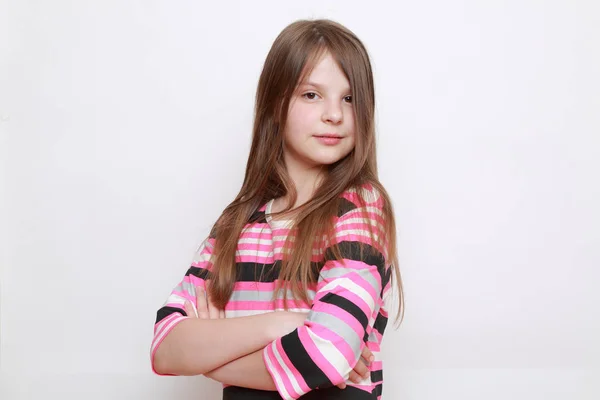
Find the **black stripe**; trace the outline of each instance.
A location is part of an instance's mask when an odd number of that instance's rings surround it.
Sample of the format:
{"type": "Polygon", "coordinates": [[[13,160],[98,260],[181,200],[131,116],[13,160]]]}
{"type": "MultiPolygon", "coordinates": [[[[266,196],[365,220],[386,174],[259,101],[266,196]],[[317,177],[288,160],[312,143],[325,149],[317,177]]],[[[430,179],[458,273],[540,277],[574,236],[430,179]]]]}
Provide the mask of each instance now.
{"type": "Polygon", "coordinates": [[[197,267],[191,266],[186,273],[185,276],[191,276],[189,275],[195,276],[203,280],[207,280],[211,278],[211,273],[208,269],[197,267]]]}
{"type": "MultiPolygon", "coordinates": [[[[384,259],[380,252],[371,246],[360,242],[355,242],[345,241],[339,243],[339,247],[342,257],[346,259],[361,261],[369,265],[373,265],[377,267],[378,272],[382,278],[383,288],[389,280],[391,272],[390,267],[385,271],[384,259]],[[361,245],[363,253],[361,257],[361,245]]],[[[255,281],[264,282],[274,282],[279,276],[281,269],[281,260],[277,260],[273,263],[239,262],[236,263],[237,276],[236,280],[243,282],[251,282],[255,281]]],[[[204,268],[191,266],[186,273],[186,276],[192,275],[204,280],[211,279],[211,272],[204,268]]],[[[311,262],[311,269],[314,271],[320,271],[323,267],[326,261],[335,259],[332,248],[331,247],[326,250],[324,262],[311,262]]]]}
{"type": "Polygon", "coordinates": [[[385,288],[389,282],[391,278],[392,272],[392,268],[390,267],[388,267],[385,271],[384,275],[381,275],[382,279],[382,285],[381,292],[380,296],[383,297],[383,293],[385,288]]]}
{"type": "Polygon", "coordinates": [[[378,384],[373,390],[371,393],[375,396],[381,396],[382,392],[382,384],[378,384]]]}
{"type": "Polygon", "coordinates": [[[328,387],[333,386],[331,382],[319,367],[314,362],[310,357],[299,338],[297,330],[295,330],[281,338],[281,342],[283,349],[293,365],[300,373],[309,387],[315,389],[318,387],[328,387]]]}
{"type": "Polygon", "coordinates": [[[266,218],[265,211],[260,211],[256,210],[250,217],[248,221],[249,224],[256,223],[261,223],[266,224],[267,222],[266,218]]]}
{"type": "Polygon", "coordinates": [[[368,318],[364,312],[355,304],[349,300],[345,298],[334,293],[328,293],[322,297],[320,301],[326,303],[334,305],[344,310],[353,316],[361,325],[365,330],[368,324],[368,318]]]}
{"type": "Polygon", "coordinates": [[[356,205],[347,199],[342,197],[339,201],[338,207],[338,211],[337,216],[340,217],[347,213],[348,212],[357,208],[358,208],[357,205],[356,205]]]}
{"type": "MultiPolygon", "coordinates": [[[[299,398],[303,400],[321,400],[325,399],[330,400],[376,400],[373,394],[349,385],[344,389],[340,389],[335,386],[329,388],[314,390],[299,398]]],[[[267,391],[245,388],[234,386],[229,386],[223,389],[223,393],[222,400],[269,400],[282,399],[277,391],[267,391]]]]}
{"type": "Polygon", "coordinates": [[[375,320],[373,328],[377,330],[381,335],[383,335],[388,321],[388,318],[379,313],[375,320]]]}
{"type": "Polygon", "coordinates": [[[281,261],[279,260],[272,263],[265,264],[252,262],[240,262],[236,263],[236,268],[237,272],[236,277],[236,281],[243,282],[274,282],[279,276],[281,269],[281,261]]]}
{"type": "MultiPolygon", "coordinates": [[[[351,260],[360,261],[370,265],[377,266],[379,274],[383,277],[385,274],[385,260],[382,254],[374,247],[362,242],[354,241],[341,241],[338,245],[342,258],[351,260]]],[[[335,256],[332,247],[326,248],[325,257],[325,261],[330,260],[335,260],[335,256]]]]}
{"type": "Polygon", "coordinates": [[[174,313],[179,313],[183,315],[183,316],[187,316],[187,313],[182,309],[174,307],[166,306],[164,306],[157,311],[157,317],[155,323],[155,324],[159,322],[168,316],[174,313]]]}
{"type": "Polygon", "coordinates": [[[377,370],[379,371],[371,371],[371,382],[373,383],[382,382],[383,380],[383,371],[381,370],[377,370]]]}

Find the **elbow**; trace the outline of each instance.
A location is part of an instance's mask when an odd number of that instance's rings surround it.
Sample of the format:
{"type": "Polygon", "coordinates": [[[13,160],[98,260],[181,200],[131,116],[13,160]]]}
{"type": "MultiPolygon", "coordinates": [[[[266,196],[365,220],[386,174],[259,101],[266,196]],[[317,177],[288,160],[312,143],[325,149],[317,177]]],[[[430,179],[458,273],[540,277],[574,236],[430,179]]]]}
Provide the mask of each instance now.
{"type": "Polygon", "coordinates": [[[163,352],[161,352],[159,347],[152,361],[152,367],[155,373],[159,375],[172,376],[188,376],[203,375],[209,372],[211,372],[202,365],[198,365],[198,363],[193,363],[183,355],[180,357],[171,357],[163,352]]]}
{"type": "Polygon", "coordinates": [[[161,351],[161,347],[159,347],[151,361],[153,371],[159,375],[178,375],[172,365],[168,359],[168,355],[163,351],[161,351]]]}

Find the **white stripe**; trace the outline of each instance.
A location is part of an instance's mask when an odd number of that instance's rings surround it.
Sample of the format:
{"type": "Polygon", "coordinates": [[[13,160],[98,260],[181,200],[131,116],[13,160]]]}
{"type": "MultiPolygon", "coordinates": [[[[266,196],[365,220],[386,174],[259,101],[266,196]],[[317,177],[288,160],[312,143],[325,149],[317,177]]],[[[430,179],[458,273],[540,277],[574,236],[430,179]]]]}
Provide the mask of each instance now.
{"type": "Polygon", "coordinates": [[[344,288],[354,294],[358,296],[368,305],[371,310],[373,310],[375,306],[374,300],[368,292],[362,287],[358,285],[351,280],[347,278],[337,278],[332,281],[323,287],[320,291],[323,292],[333,292],[335,293],[334,289],[339,286],[344,288]]]}
{"type": "Polygon", "coordinates": [[[248,256],[261,257],[268,258],[273,256],[273,252],[267,251],[247,250],[237,250],[236,252],[236,256],[248,256]]]}
{"type": "Polygon", "coordinates": [[[266,238],[241,238],[238,240],[238,244],[251,244],[266,245],[271,246],[273,242],[270,239],[266,238]]]}
{"type": "Polygon", "coordinates": [[[165,328],[161,333],[159,336],[155,337],[151,351],[154,351],[158,343],[160,343],[165,335],[169,332],[171,331],[171,329],[179,322],[189,317],[180,316],[178,317],[173,319],[167,322],[167,324],[165,328]]]}
{"type": "Polygon", "coordinates": [[[211,254],[209,253],[205,253],[203,254],[197,253],[194,258],[192,264],[192,265],[196,266],[198,266],[193,264],[208,262],[209,260],[210,262],[211,254]]]}
{"type": "Polygon", "coordinates": [[[353,218],[350,218],[342,220],[344,221],[339,221],[336,225],[336,229],[345,225],[354,224],[362,224],[369,225],[369,224],[374,227],[376,227],[381,230],[384,230],[385,227],[377,220],[372,218],[362,218],[357,217],[353,218]]]}
{"type": "Polygon", "coordinates": [[[369,213],[373,213],[379,215],[379,216],[383,216],[383,212],[381,208],[373,206],[365,206],[363,207],[359,207],[351,210],[341,216],[340,218],[346,218],[350,216],[351,215],[355,214],[359,216],[363,215],[363,212],[366,211],[369,213]]]}
{"type": "MultiPolygon", "coordinates": [[[[270,312],[279,311],[284,311],[284,308],[277,308],[274,310],[225,310],[226,318],[232,318],[249,316],[265,314],[270,312]]],[[[309,309],[295,308],[288,308],[288,312],[295,312],[307,314],[309,311],[309,309]]]]}
{"type": "Polygon", "coordinates": [[[332,365],[344,379],[348,379],[350,371],[353,369],[348,363],[344,356],[336,347],[333,343],[314,334],[310,329],[306,329],[308,335],[324,358],[332,364],[332,365]]]}
{"type": "Polygon", "coordinates": [[[290,371],[288,367],[282,358],[275,344],[271,347],[276,358],[280,365],[284,370],[293,387],[295,392],[300,396],[305,394],[300,387],[294,374],[290,371]]]}
{"type": "Polygon", "coordinates": [[[244,227],[241,232],[242,233],[246,233],[261,234],[265,232],[267,228],[265,227],[257,227],[253,225],[250,227],[244,227]]]}
{"type": "MultiPolygon", "coordinates": [[[[336,238],[339,238],[343,236],[351,235],[355,235],[363,237],[366,239],[371,239],[371,237],[370,232],[364,230],[356,229],[348,229],[346,230],[340,230],[336,232],[336,238]]],[[[373,240],[377,242],[379,241],[379,237],[380,237],[378,234],[374,232],[373,235],[373,240]]]]}
{"type": "MultiPolygon", "coordinates": [[[[287,239],[288,235],[276,235],[272,237],[274,242],[280,241],[284,241],[287,239]]],[[[293,242],[295,241],[295,236],[291,236],[290,241],[293,242]]]]}
{"type": "Polygon", "coordinates": [[[170,294],[165,304],[164,305],[171,303],[175,303],[183,305],[187,299],[179,295],[175,294],[170,294]]]}
{"type": "MultiPolygon", "coordinates": [[[[272,375],[277,382],[277,387],[284,393],[280,393],[284,399],[293,399],[289,394],[285,388],[285,386],[282,381],[279,375],[275,369],[272,364],[269,356],[267,352],[266,357],[263,357],[266,361],[270,370],[276,372],[272,375]]],[[[272,344],[271,345],[272,348],[276,345],[272,344]]]]}

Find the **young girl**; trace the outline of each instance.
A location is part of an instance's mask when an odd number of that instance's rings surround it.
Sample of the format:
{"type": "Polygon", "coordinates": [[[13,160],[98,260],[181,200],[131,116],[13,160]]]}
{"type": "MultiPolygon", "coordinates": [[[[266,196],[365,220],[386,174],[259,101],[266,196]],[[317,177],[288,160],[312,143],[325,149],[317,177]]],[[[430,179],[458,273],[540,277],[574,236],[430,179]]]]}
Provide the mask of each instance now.
{"type": "Polygon", "coordinates": [[[224,384],[223,399],[378,399],[381,395],[383,378],[380,346],[388,318],[385,296],[391,292],[392,271],[399,296],[398,321],[401,317],[403,296],[395,245],[395,223],[391,202],[377,175],[374,118],[375,103],[373,78],[368,53],[359,39],[346,28],[330,20],[298,21],[285,28],[276,39],[266,59],[258,85],[252,143],[242,188],[234,200],[224,211],[197,252],[190,268],[157,314],[151,353],[153,370],[160,375],[205,375],[224,384]]]}

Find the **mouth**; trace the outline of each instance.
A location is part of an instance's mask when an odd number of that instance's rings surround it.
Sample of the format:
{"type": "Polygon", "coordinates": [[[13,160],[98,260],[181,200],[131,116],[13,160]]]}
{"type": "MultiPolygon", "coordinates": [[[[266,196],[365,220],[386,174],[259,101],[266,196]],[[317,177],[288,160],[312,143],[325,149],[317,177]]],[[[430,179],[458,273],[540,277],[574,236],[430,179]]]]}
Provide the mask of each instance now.
{"type": "Polygon", "coordinates": [[[324,134],[320,134],[314,135],[315,137],[322,138],[329,138],[336,139],[340,139],[344,136],[337,134],[328,133],[324,134]]]}

